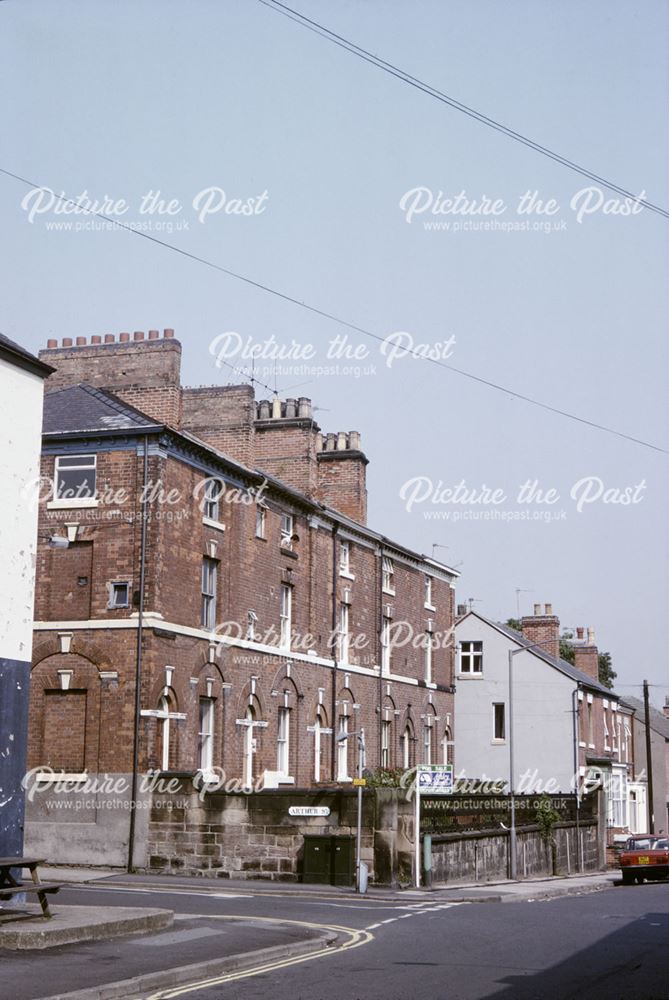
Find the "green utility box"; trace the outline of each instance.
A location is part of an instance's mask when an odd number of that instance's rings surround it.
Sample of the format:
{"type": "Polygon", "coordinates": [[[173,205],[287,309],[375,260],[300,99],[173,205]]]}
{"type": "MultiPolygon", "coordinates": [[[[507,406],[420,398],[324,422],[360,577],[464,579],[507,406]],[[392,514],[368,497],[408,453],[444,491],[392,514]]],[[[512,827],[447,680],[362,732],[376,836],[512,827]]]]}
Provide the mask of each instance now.
{"type": "Polygon", "coordinates": [[[304,846],[303,882],[344,886],[355,886],[355,839],[351,836],[304,835],[304,846]]]}

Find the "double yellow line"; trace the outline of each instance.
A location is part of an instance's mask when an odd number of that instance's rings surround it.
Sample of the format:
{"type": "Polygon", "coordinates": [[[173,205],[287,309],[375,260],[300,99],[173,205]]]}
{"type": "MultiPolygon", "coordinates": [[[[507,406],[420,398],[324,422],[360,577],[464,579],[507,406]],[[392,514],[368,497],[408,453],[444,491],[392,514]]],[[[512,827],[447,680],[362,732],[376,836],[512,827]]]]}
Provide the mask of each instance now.
{"type": "Polygon", "coordinates": [[[274,918],[225,915],[217,915],[215,919],[253,921],[296,926],[323,931],[330,931],[340,935],[346,935],[346,940],[337,946],[327,946],[312,952],[285,959],[278,959],[245,969],[234,971],[152,994],[147,1000],[168,1000],[193,992],[278,970],[318,958],[342,953],[369,943],[374,939],[374,935],[364,928],[360,930],[338,925],[326,925],[309,922],[274,918]]]}

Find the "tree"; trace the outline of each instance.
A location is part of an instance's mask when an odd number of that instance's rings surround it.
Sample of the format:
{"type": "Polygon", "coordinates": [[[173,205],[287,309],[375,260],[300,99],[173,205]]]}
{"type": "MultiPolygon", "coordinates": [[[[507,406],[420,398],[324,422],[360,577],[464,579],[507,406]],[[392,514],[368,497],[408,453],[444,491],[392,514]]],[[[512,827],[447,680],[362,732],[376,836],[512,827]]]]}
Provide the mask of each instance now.
{"type": "Polygon", "coordinates": [[[575,661],[575,655],[574,648],[570,641],[573,639],[573,633],[569,632],[565,632],[560,638],[559,643],[559,652],[560,658],[572,664],[573,665],[575,661]]]}
{"type": "Polygon", "coordinates": [[[598,654],[598,678],[600,683],[609,689],[613,689],[613,683],[618,674],[612,668],[612,663],[611,654],[607,652],[603,652],[598,654]]]}
{"type": "Polygon", "coordinates": [[[515,631],[522,632],[521,620],[510,618],[504,623],[509,627],[515,630],[515,631]]]}

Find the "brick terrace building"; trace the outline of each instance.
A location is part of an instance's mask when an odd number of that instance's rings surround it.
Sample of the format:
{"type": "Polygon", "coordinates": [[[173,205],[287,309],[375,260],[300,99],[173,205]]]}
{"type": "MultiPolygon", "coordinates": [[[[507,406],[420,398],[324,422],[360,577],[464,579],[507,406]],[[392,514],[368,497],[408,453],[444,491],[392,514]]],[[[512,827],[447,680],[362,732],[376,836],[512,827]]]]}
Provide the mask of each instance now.
{"type": "MultiPolygon", "coordinates": [[[[48,380],[45,409],[29,755],[31,768],[121,778],[120,789],[152,770],[177,774],[220,773],[252,787],[306,787],[350,783],[356,767],[357,740],[336,738],[365,728],[368,768],[390,768],[451,759],[453,737],[453,570],[387,539],[366,526],[365,459],[357,432],[322,435],[307,398],[256,402],[251,385],[185,388],[180,385],[181,346],[170,330],[100,338],[51,341],[40,357],[57,370],[48,380]]],[[[37,794],[29,805],[28,843],[63,862],[125,864],[132,835],[134,864],[146,865],[147,816],[123,793],[92,796],[75,816],[59,811],[55,795],[37,794]],[[137,814],[135,834],[130,833],[132,811],[137,814]]]]}

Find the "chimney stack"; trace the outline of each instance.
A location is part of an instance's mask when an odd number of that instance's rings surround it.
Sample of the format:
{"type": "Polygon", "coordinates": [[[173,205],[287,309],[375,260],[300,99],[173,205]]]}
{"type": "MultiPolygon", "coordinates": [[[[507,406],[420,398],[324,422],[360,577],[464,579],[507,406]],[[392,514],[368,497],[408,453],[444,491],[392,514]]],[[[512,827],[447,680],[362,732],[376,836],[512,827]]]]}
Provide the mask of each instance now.
{"type": "Polygon", "coordinates": [[[143,331],[134,331],[132,338],[129,332],[121,332],[117,339],[113,334],[93,335],[88,343],[86,336],[76,336],[74,345],[71,337],[64,337],[60,347],[57,340],[49,339],[45,350],[40,351],[39,357],[56,369],[46,382],[46,391],[51,392],[82,383],[111,392],[157,421],[179,428],[181,419],[181,396],[180,375],[181,345],[174,337],[174,330],[166,329],[161,339],[157,331],[150,331],[148,341],[143,331]]]}
{"type": "Polygon", "coordinates": [[[599,670],[598,649],[595,643],[595,633],[593,628],[589,627],[587,630],[587,638],[583,638],[586,632],[585,628],[576,628],[577,640],[573,642],[574,654],[574,666],[594,680],[598,680],[599,674],[599,670]]]}
{"type": "Polygon", "coordinates": [[[546,653],[559,659],[559,618],[552,613],[552,604],[544,604],[542,613],[542,604],[534,604],[534,615],[521,618],[521,630],[525,638],[531,643],[537,645],[537,651],[546,653]]]}

